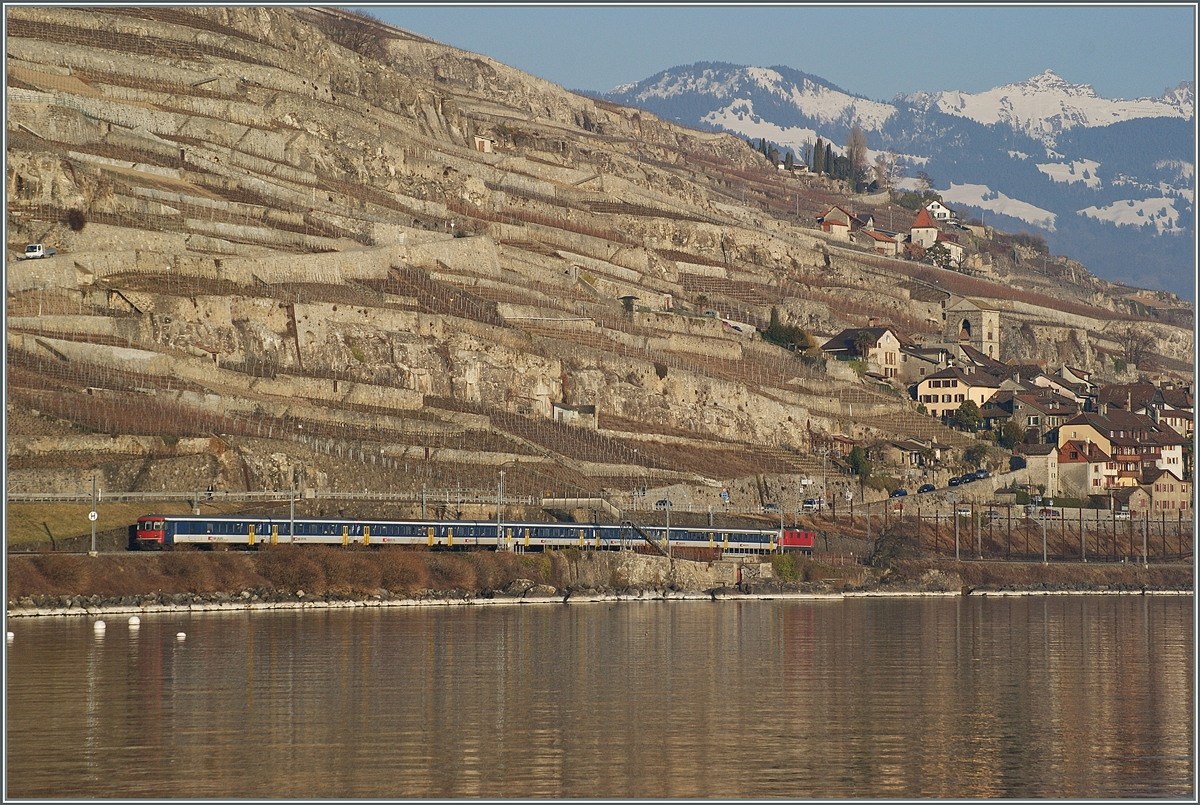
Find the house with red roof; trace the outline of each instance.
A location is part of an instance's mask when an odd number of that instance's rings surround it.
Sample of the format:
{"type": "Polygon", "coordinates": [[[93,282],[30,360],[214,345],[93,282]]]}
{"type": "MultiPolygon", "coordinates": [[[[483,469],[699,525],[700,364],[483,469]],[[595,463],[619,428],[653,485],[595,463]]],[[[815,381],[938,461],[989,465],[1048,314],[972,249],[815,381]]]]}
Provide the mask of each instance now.
{"type": "Polygon", "coordinates": [[[910,242],[917,244],[925,248],[931,247],[938,239],[938,226],[927,210],[922,208],[918,213],[910,229],[910,242]]]}
{"type": "Polygon", "coordinates": [[[898,245],[896,240],[882,233],[872,230],[862,229],[853,233],[853,241],[870,249],[876,253],[884,256],[895,257],[898,251],[898,245]]]}
{"type": "Polygon", "coordinates": [[[817,221],[823,231],[828,233],[838,240],[850,241],[852,232],[874,229],[873,217],[869,216],[865,218],[856,215],[836,205],[817,217],[817,221]]]}

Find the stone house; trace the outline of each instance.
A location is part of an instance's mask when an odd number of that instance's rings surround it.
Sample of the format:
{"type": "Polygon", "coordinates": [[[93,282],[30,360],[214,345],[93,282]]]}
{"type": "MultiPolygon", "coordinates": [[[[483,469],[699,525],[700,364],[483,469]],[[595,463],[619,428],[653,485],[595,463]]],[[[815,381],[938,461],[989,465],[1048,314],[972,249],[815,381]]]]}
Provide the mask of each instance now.
{"type": "Polygon", "coordinates": [[[584,405],[570,406],[563,403],[554,402],[552,406],[552,419],[557,422],[585,427],[592,430],[596,430],[598,426],[598,419],[595,405],[584,405]]]}
{"type": "Polygon", "coordinates": [[[1029,483],[1035,486],[1044,485],[1046,496],[1053,497],[1060,494],[1060,481],[1058,461],[1058,450],[1052,444],[1031,444],[1019,446],[1020,455],[1024,457],[1026,474],[1029,483]]]}
{"type": "Polygon", "coordinates": [[[1144,486],[1130,486],[1114,489],[1111,495],[1113,510],[1119,512],[1128,512],[1132,518],[1145,518],[1152,510],[1152,498],[1150,493],[1144,486]]]}
{"type": "Polygon", "coordinates": [[[990,305],[980,300],[974,300],[952,295],[943,305],[944,337],[951,341],[968,344],[995,361],[1001,360],[999,345],[1000,328],[999,323],[999,312],[990,305]]]}
{"type": "Polygon", "coordinates": [[[896,257],[898,250],[898,244],[894,239],[880,232],[866,229],[862,229],[853,233],[853,242],[872,250],[877,254],[890,257],[896,257]]]}

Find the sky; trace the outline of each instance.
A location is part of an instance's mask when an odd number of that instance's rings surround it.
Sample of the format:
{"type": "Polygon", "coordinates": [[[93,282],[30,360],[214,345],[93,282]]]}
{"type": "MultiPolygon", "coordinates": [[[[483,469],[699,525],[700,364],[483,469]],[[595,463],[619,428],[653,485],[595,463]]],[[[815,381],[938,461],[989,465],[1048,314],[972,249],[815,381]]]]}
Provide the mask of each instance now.
{"type": "Polygon", "coordinates": [[[793,5],[607,5],[395,5],[353,6],[396,26],[446,44],[486,56],[569,89],[606,92],[621,84],[640,81],[668,68],[707,60],[762,67],[783,65],[823,78],[847,92],[886,102],[899,93],[952,90],[974,93],[1028,79],[1050,68],[1069,83],[1090,84],[1100,96],[1112,99],[1156,97],[1185,80],[1195,80],[1196,10],[1193,5],[1059,5],[949,6],[877,5],[805,6],[793,5]]]}

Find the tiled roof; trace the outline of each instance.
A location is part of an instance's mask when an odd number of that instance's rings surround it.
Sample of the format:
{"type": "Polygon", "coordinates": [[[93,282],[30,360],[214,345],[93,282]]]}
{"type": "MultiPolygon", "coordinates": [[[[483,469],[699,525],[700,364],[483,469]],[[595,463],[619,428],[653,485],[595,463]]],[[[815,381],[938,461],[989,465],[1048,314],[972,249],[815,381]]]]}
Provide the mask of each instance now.
{"type": "Polygon", "coordinates": [[[1151,383],[1138,383],[1134,384],[1117,384],[1102,386],[1097,393],[1097,402],[1118,406],[1124,409],[1132,397],[1132,408],[1136,409],[1149,403],[1155,395],[1156,389],[1151,383]]]}
{"type": "Polygon", "coordinates": [[[918,213],[911,228],[931,228],[936,229],[937,225],[926,209],[922,208],[918,213]]]}
{"type": "Polygon", "coordinates": [[[890,332],[895,336],[895,331],[889,327],[860,327],[858,328],[847,328],[834,336],[820,348],[825,351],[848,350],[855,350],[855,340],[859,331],[865,331],[871,334],[876,342],[886,333],[890,332]]]}
{"type": "Polygon", "coordinates": [[[958,367],[948,367],[926,377],[921,380],[956,378],[970,386],[979,386],[993,388],[999,388],[999,383],[995,377],[985,372],[967,374],[958,367]]]}

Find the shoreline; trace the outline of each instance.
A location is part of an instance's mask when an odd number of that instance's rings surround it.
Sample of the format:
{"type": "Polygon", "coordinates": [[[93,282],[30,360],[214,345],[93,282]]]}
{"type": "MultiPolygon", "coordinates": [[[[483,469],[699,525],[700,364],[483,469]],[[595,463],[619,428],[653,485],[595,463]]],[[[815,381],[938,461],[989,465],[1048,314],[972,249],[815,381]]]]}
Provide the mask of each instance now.
{"type": "Polygon", "coordinates": [[[1194,590],[1146,589],[1094,590],[1074,589],[1038,589],[1022,590],[972,589],[957,591],[929,590],[857,590],[834,592],[744,592],[732,590],[715,590],[704,592],[659,591],[630,593],[582,593],[574,592],[526,597],[508,596],[419,597],[390,599],[374,598],[341,600],[281,601],[222,601],[175,603],[111,604],[101,603],[62,607],[15,607],[6,611],[7,618],[88,617],[107,615],[131,615],[229,612],[296,611],[342,609],[383,609],[429,607],[556,605],[625,602],[629,603],[644,602],[774,600],[839,601],[860,598],[917,598],[1059,596],[1067,595],[1170,596],[1194,596],[1194,590]]]}

